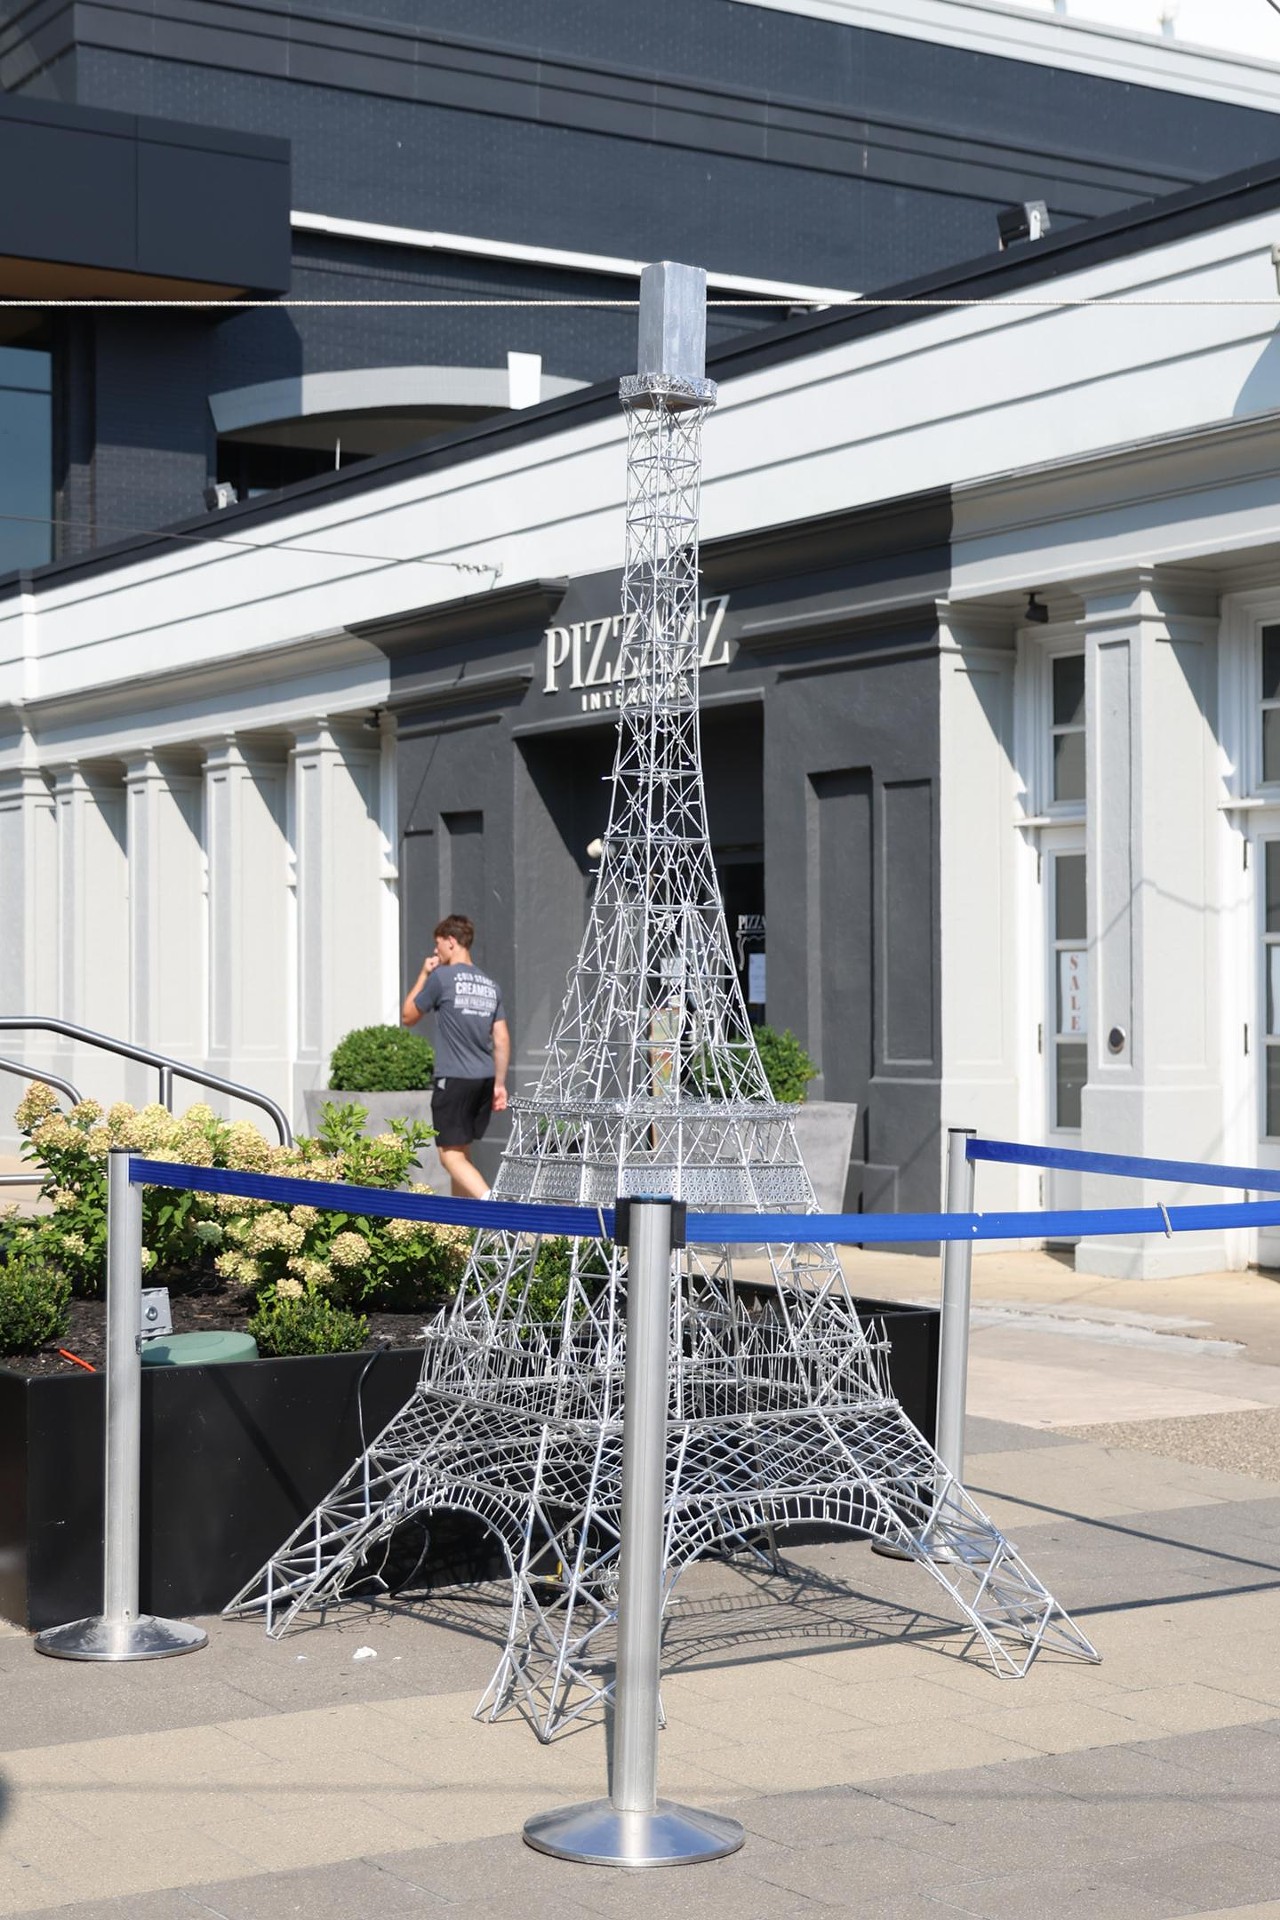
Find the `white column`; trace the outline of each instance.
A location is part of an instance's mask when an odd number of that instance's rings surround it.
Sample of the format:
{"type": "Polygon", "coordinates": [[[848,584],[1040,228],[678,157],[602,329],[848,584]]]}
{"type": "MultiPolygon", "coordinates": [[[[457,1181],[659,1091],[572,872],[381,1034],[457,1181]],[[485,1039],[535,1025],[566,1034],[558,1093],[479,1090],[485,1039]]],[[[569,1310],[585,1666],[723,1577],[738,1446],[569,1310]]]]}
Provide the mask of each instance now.
{"type": "Polygon", "coordinates": [[[405,985],[401,979],[401,946],[397,729],[395,718],[385,713],[380,716],[379,909],[382,938],[381,1019],[397,1023],[405,985]]]}
{"type": "MultiPolygon", "coordinates": [[[[199,770],[162,762],[146,751],[126,762],[131,943],[131,1033],[139,1044],[192,1063],[202,1063],[205,1053],[205,873],[201,832],[202,796],[199,770]]],[[[184,1104],[198,1097],[190,1082],[175,1087],[175,1098],[184,1104]]]]}
{"type": "MultiPolygon", "coordinates": [[[[0,1009],[9,1014],[57,1012],[57,843],[54,796],[43,773],[33,765],[0,771],[0,900],[5,904],[0,915],[0,1009]]],[[[22,1051],[22,1038],[11,1035],[0,1050],[12,1054],[22,1051]]]]}
{"type": "MultiPolygon", "coordinates": [[[[1223,1109],[1216,912],[1217,882],[1216,596],[1145,573],[1099,583],[1085,594],[1087,757],[1087,849],[1090,967],[1089,1075],[1082,1106],[1082,1146],[1087,1150],[1197,1160],[1221,1158],[1223,1109]]],[[[1077,1246],[1077,1271],[1144,1278],[1214,1270],[1227,1263],[1222,1240],[1095,1238],[1077,1246]]],[[[1205,1199],[1204,1192],[1092,1176],[1083,1185],[1086,1206],[1205,1199]]]]}
{"type": "MultiPolygon", "coordinates": [[[[57,1013],[57,852],[54,798],[45,776],[33,765],[0,772],[0,1011],[8,1014],[57,1013]]],[[[33,1071],[41,1065],[53,1067],[58,1043],[49,1035],[12,1033],[0,1036],[0,1054],[30,1063],[33,1071]]],[[[15,1075],[0,1073],[0,1151],[16,1151],[19,1136],[12,1115],[22,1093],[22,1083],[15,1075]]]]}
{"type": "Polygon", "coordinates": [[[293,1047],[291,977],[292,937],[288,848],[285,831],[287,769],[284,756],[232,735],[207,744],[204,765],[204,812],[208,881],[208,1050],[211,1069],[279,1099],[288,1095],[293,1047]]]}
{"type": "Polygon", "coordinates": [[[127,1038],[129,1023],[129,910],[124,781],[95,766],[73,762],[55,769],[55,799],[58,845],[58,913],[59,1011],[64,1018],[119,1038],[127,1038]]]}
{"type": "Polygon", "coordinates": [[[327,1083],[329,1059],[335,1042],[352,1028],[389,1018],[384,992],[383,941],[384,846],[380,822],[381,751],[376,734],[346,731],[321,719],[296,734],[291,759],[290,836],[295,858],[297,905],[298,1092],[327,1083]]]}
{"type": "MultiPolygon", "coordinates": [[[[1028,857],[1014,823],[1020,811],[1014,763],[1015,633],[1012,618],[939,603],[940,761],[939,765],[942,1061],[941,1115],[944,1153],[948,1127],[972,1127],[989,1137],[1023,1138],[1020,1042],[1033,1018],[1026,1003],[1019,944],[1019,863],[1028,857]]],[[[1012,1168],[984,1164],[979,1175],[983,1209],[1037,1205],[1035,1177],[1012,1168]]]]}
{"type": "MultiPolygon", "coordinates": [[[[55,812],[57,839],[57,1011],[62,1018],[116,1039],[129,1038],[129,907],[124,780],[110,767],[72,761],[55,769],[55,812]]],[[[91,1048],[59,1043],[58,1059],[86,1093],[104,1102],[140,1093],[140,1085],[118,1057],[91,1048]]]]}

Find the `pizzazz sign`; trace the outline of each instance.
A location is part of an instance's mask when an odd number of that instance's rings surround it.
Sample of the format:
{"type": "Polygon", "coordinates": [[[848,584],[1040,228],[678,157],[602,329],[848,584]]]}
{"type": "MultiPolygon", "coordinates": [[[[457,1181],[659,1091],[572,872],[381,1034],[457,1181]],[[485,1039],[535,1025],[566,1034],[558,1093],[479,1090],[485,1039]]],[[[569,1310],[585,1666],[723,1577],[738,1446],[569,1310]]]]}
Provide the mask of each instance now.
{"type": "MultiPolygon", "coordinates": [[[[620,669],[625,617],[621,614],[546,629],[544,637],[545,665],[543,695],[557,695],[565,691],[578,692],[583,712],[612,710],[622,703],[620,669]]],[[[699,615],[699,663],[702,670],[727,667],[730,660],[728,636],[722,631],[730,600],[727,594],[702,600],[699,615]]],[[[636,678],[636,665],[624,677],[627,681],[636,678]]]]}

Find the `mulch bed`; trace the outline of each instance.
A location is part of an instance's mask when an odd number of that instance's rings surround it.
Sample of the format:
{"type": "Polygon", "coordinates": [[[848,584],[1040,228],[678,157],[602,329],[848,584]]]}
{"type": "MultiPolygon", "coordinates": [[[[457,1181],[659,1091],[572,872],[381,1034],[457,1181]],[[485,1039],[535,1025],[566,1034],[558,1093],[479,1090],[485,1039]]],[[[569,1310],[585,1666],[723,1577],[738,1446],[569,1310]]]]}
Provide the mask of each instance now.
{"type": "MultiPolygon", "coordinates": [[[[69,1333],[58,1343],[33,1354],[0,1356],[0,1367],[24,1375],[72,1374],[82,1370],[58,1351],[59,1345],[97,1370],[105,1363],[105,1307],[102,1301],[74,1300],[71,1309],[69,1333]]],[[[232,1329],[243,1330],[248,1318],[243,1296],[219,1288],[189,1293],[171,1293],[170,1300],[174,1332],[232,1329]]],[[[365,1348],[421,1346],[425,1313],[367,1313],[368,1327],[365,1348]]]]}

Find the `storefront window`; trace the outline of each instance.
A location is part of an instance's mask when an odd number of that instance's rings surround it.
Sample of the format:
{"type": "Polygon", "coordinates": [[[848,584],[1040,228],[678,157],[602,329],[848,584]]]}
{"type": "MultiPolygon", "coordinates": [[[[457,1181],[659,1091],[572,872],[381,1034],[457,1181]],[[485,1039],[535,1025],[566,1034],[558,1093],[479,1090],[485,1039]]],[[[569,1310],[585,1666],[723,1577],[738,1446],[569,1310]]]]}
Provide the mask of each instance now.
{"type": "Polygon", "coordinates": [[[1265,891],[1263,943],[1263,973],[1265,1056],[1265,1135],[1280,1138],[1280,838],[1263,841],[1265,891]]]}
{"type": "Polygon", "coordinates": [[[1262,628],[1262,778],[1264,783],[1280,782],[1280,624],[1262,628]]]}
{"type": "Polygon", "coordinates": [[[1073,1131],[1081,1128],[1081,1095],[1087,1078],[1088,970],[1086,887],[1086,855],[1061,853],[1053,857],[1053,924],[1055,1023],[1053,1043],[1053,1124],[1056,1131],[1073,1131]]]}
{"type": "Polygon", "coordinates": [[[1057,655],[1052,660],[1052,794],[1054,802],[1083,801],[1085,797],[1085,663],[1083,654],[1057,655]]]}
{"type": "Polygon", "coordinates": [[[47,563],[52,557],[52,466],[51,355],[45,351],[24,347],[0,346],[0,574],[47,563]]]}

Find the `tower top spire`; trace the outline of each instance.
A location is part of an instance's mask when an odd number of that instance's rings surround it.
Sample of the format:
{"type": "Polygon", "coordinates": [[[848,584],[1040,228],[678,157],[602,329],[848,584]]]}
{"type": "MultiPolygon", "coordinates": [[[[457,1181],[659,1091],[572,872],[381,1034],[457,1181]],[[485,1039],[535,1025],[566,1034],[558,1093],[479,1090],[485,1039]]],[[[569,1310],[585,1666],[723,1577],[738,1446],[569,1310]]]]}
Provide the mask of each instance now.
{"type": "Polygon", "coordinates": [[[643,267],[640,279],[637,374],[623,379],[620,392],[624,406],[643,407],[660,399],[669,410],[715,404],[716,386],[705,378],[706,342],[706,272],[700,268],[664,261],[643,267]]]}
{"type": "Polygon", "coordinates": [[[637,376],[663,375],[692,382],[705,378],[706,328],[706,272],[700,268],[664,261],[643,267],[640,282],[637,376]]]}

